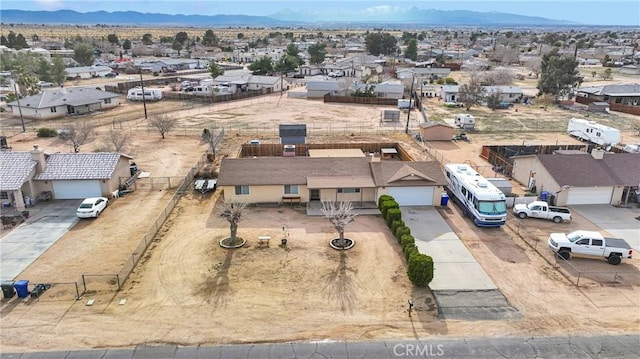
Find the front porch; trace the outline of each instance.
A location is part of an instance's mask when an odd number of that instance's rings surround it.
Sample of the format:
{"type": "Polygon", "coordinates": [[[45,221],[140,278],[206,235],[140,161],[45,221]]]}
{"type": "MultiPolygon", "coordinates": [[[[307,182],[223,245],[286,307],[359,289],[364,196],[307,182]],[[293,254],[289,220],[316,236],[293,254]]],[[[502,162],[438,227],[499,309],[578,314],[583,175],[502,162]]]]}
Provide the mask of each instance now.
{"type": "MultiPolygon", "coordinates": [[[[376,215],[380,214],[376,203],[372,201],[365,201],[359,202],[353,201],[352,204],[353,204],[354,212],[360,215],[376,215]]],[[[322,202],[318,200],[313,200],[306,203],[306,214],[310,216],[323,216],[322,207],[322,202]]]]}

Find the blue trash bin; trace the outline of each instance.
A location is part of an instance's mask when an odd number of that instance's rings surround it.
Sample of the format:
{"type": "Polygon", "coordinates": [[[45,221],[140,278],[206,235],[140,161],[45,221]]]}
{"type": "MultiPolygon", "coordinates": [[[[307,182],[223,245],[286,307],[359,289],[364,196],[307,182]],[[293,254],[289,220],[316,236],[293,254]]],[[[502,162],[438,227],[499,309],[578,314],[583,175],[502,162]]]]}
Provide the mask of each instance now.
{"type": "Polygon", "coordinates": [[[449,198],[449,197],[447,193],[443,193],[441,197],[441,206],[447,206],[449,198]]]}
{"type": "Polygon", "coordinates": [[[21,298],[27,298],[29,294],[28,287],[29,280],[20,280],[15,282],[14,286],[17,292],[18,297],[21,298]]]}
{"type": "Polygon", "coordinates": [[[540,200],[546,202],[548,201],[549,192],[545,191],[542,191],[540,194],[540,200]]]}

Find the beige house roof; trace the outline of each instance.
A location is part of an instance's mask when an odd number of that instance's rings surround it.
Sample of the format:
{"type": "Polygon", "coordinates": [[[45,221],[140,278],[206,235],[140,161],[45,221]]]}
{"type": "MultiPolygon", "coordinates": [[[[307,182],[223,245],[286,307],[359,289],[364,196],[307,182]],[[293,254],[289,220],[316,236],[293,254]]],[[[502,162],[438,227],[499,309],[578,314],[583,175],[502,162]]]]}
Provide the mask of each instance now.
{"type": "Polygon", "coordinates": [[[307,187],[310,189],[337,188],[372,188],[376,187],[372,177],[370,176],[323,176],[319,177],[311,177],[307,178],[307,187]]]}
{"type": "Polygon", "coordinates": [[[380,187],[389,186],[389,187],[422,186],[436,186],[445,185],[446,181],[440,165],[436,161],[420,162],[381,161],[383,162],[372,162],[371,166],[375,184],[380,187]]]}
{"type": "Polygon", "coordinates": [[[308,151],[310,157],[318,158],[319,157],[339,157],[343,158],[352,157],[367,157],[360,149],[309,149],[308,151]]]}

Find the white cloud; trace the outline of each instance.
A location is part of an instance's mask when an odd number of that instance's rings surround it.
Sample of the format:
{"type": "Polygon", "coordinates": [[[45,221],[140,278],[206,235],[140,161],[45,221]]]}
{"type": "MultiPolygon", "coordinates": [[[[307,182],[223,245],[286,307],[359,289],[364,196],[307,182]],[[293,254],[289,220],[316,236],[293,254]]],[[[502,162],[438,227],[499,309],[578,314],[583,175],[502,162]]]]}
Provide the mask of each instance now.
{"type": "Polygon", "coordinates": [[[35,3],[40,6],[41,6],[43,10],[55,10],[62,9],[66,6],[64,6],[64,1],[60,0],[36,0],[35,3]]]}

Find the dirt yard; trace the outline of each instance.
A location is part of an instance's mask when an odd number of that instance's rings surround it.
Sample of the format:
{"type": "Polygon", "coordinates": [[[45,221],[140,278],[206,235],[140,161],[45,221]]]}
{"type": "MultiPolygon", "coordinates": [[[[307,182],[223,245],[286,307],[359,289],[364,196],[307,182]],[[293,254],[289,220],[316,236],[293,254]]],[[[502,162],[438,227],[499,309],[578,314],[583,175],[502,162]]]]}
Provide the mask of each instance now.
{"type": "MultiPolygon", "coordinates": [[[[407,280],[405,263],[397,243],[379,216],[361,216],[347,228],[346,236],[357,241],[353,249],[343,253],[330,249],[327,242],[337,235],[325,218],[304,216],[301,209],[287,206],[250,208],[240,226],[239,233],[249,244],[238,250],[222,250],[217,243],[229,233],[228,225],[216,216],[213,208],[220,194],[204,195],[189,193],[181,199],[140,264],[119,293],[111,290],[92,290],[77,302],[70,293],[54,291],[38,300],[2,301],[1,324],[2,351],[15,351],[124,347],[145,343],[209,344],[220,343],[277,342],[304,340],[364,340],[386,338],[409,338],[441,335],[458,337],[523,335],[637,333],[640,323],[638,285],[613,286],[605,284],[576,288],[510,229],[495,230],[476,228],[451,205],[442,214],[512,304],[524,315],[522,320],[492,322],[439,321],[432,296],[427,289],[414,289],[407,280]],[[407,300],[412,298],[416,304],[413,316],[407,314],[407,300]],[[269,245],[259,245],[257,236],[271,236],[269,245]],[[280,239],[288,233],[288,247],[280,247],[280,239]],[[622,304],[615,299],[622,295],[630,299],[622,304]],[[85,305],[90,298],[96,301],[92,306],[85,305]]],[[[397,141],[408,147],[416,160],[424,159],[424,150],[399,127],[377,130],[379,110],[360,106],[325,105],[320,102],[273,97],[267,100],[213,107],[213,112],[186,109],[177,114],[196,129],[209,121],[244,124],[229,130],[217,156],[236,156],[239,145],[257,136],[264,141],[277,141],[276,132],[261,133],[259,128],[276,128],[278,123],[296,123],[312,117],[317,129],[310,138],[311,142],[397,141]]],[[[104,273],[118,270],[172,195],[172,191],[138,191],[115,201],[99,220],[82,222],[60,240],[20,276],[34,281],[56,278],[73,281],[82,273],[104,273]]],[[[207,149],[197,137],[176,131],[163,141],[157,133],[141,130],[130,147],[140,168],[158,176],[183,176],[207,149]]],[[[472,141],[434,143],[440,154],[452,161],[471,161],[487,166],[477,157],[482,143],[577,143],[562,133],[513,133],[505,134],[471,135],[472,141]]],[[[28,150],[35,142],[47,151],[68,151],[68,146],[54,140],[37,138],[30,132],[9,138],[14,150],[28,150]]],[[[545,111],[533,108],[536,117],[549,122],[568,114],[560,110],[545,111]]],[[[549,230],[552,222],[529,224],[542,233],[549,230]]],[[[566,227],[593,225],[580,217],[566,227]]],[[[444,118],[455,112],[438,108],[444,118]]],[[[637,258],[628,265],[637,269],[637,258]]]]}

